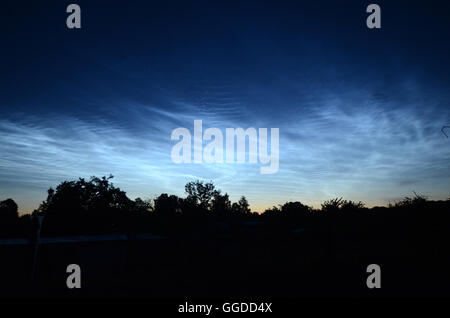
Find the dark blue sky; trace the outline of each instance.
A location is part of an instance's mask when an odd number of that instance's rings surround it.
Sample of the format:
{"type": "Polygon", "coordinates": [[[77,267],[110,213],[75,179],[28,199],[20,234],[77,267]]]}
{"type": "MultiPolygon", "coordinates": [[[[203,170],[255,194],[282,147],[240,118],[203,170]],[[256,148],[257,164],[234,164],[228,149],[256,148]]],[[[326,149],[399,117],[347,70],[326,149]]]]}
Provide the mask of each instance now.
{"type": "Polygon", "coordinates": [[[382,11],[382,29],[367,29],[365,8],[371,1],[314,1],[308,4],[301,1],[129,1],[125,2],[103,1],[41,1],[27,5],[8,0],[2,7],[0,35],[0,198],[13,197],[22,211],[31,211],[45,197],[47,188],[67,179],[113,173],[116,183],[131,196],[152,197],[162,192],[182,195],[185,183],[196,178],[212,180],[235,200],[243,193],[257,210],[289,200],[297,200],[313,205],[335,196],[364,201],[370,205],[388,203],[415,191],[439,199],[448,197],[450,187],[450,142],[439,130],[450,121],[450,43],[450,18],[444,2],[429,4],[405,1],[377,1],[382,11]],[[276,127],[280,129],[280,169],[276,175],[259,175],[259,167],[249,164],[174,164],[170,157],[172,130],[178,127],[193,129],[193,119],[202,119],[204,127],[276,127]],[[79,4],[82,12],[82,29],[69,31],[66,26],[66,6],[73,2],[79,4]]]}

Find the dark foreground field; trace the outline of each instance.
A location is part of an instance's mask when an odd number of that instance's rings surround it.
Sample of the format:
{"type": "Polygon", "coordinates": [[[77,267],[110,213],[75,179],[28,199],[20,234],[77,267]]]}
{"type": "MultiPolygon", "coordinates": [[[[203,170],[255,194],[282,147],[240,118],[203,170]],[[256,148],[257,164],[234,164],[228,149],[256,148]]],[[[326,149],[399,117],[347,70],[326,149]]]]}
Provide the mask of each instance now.
{"type": "Polygon", "coordinates": [[[281,206],[268,209],[260,214],[251,212],[245,197],[234,203],[211,183],[191,182],[186,185],[187,198],[163,194],[152,201],[130,200],[123,191],[113,186],[107,177],[61,183],[55,190],[49,188],[48,197],[32,215],[18,216],[16,203],[10,199],[0,202],[0,296],[5,297],[153,297],[229,297],[258,296],[281,297],[318,296],[449,296],[450,272],[450,201],[429,201],[425,197],[416,195],[386,207],[365,208],[364,203],[335,199],[324,202],[320,209],[314,209],[299,202],[288,202],[281,206]],[[67,266],[75,263],[81,267],[81,289],[69,289],[65,283],[68,277],[67,266]],[[381,288],[368,288],[367,279],[371,275],[366,268],[372,264],[379,265],[381,288]]]}
{"type": "Polygon", "coordinates": [[[450,295],[447,286],[450,282],[448,243],[450,234],[446,214],[423,210],[419,215],[429,215],[422,220],[416,220],[411,212],[409,217],[398,210],[374,211],[348,217],[344,215],[307,221],[303,226],[293,219],[253,217],[218,221],[212,218],[205,218],[190,227],[182,221],[172,224],[172,230],[157,236],[132,234],[124,235],[84,236],[98,241],[57,243],[43,237],[37,255],[37,265],[35,277],[31,280],[34,245],[0,245],[0,269],[1,283],[0,296],[5,297],[20,297],[25,296],[40,297],[97,296],[144,297],[195,296],[206,297],[273,296],[286,297],[309,296],[437,296],[450,295]],[[70,264],[77,264],[81,266],[82,289],[68,289],[66,285],[66,267],[70,264]],[[368,264],[378,264],[381,268],[381,289],[369,289],[366,285],[368,264]]]}

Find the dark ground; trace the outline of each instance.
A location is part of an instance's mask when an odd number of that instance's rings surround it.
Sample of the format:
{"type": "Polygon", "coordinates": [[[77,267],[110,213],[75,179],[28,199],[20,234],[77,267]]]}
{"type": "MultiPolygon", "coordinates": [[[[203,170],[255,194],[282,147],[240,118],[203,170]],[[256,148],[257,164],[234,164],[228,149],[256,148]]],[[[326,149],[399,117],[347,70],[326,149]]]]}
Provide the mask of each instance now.
{"type": "Polygon", "coordinates": [[[210,222],[196,229],[179,227],[162,238],[146,240],[132,240],[96,242],[40,244],[38,255],[38,265],[36,279],[31,282],[31,271],[33,255],[32,245],[0,245],[0,266],[1,284],[0,297],[107,297],[227,297],[260,296],[281,297],[322,296],[449,296],[450,268],[450,257],[448,250],[449,223],[436,219],[432,222],[417,222],[411,217],[391,217],[388,224],[380,214],[371,216],[367,215],[351,222],[342,216],[333,220],[308,222],[305,227],[296,227],[295,221],[291,223],[270,221],[210,222]],[[70,290],[66,286],[66,267],[70,264],[77,264],[81,266],[82,288],[70,290]],[[375,290],[366,287],[366,269],[369,264],[381,265],[381,289],[375,290]]]}

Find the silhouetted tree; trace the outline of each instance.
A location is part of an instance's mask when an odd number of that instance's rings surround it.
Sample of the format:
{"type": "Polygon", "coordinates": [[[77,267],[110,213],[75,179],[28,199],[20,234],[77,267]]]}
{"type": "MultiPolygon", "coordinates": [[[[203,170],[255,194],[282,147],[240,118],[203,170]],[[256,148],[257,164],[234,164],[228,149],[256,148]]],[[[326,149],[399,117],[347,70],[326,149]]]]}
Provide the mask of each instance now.
{"type": "Polygon", "coordinates": [[[225,193],[223,196],[220,192],[221,191],[216,191],[212,199],[211,206],[212,212],[216,215],[221,216],[225,216],[230,215],[231,211],[231,202],[230,202],[228,194],[225,193]]]}
{"type": "Polygon", "coordinates": [[[199,210],[204,212],[209,211],[211,207],[211,203],[213,198],[218,192],[215,188],[214,184],[211,182],[204,183],[203,181],[195,180],[197,181],[190,182],[185,185],[185,190],[188,195],[186,199],[190,204],[197,206],[199,210]]]}
{"type": "Polygon", "coordinates": [[[53,214],[73,214],[86,213],[90,214],[101,213],[116,211],[130,211],[133,207],[133,201],[128,198],[125,192],[116,187],[109,181],[113,176],[99,178],[93,177],[88,181],[80,177],[78,181],[65,181],[58,185],[56,190],[49,188],[47,200],[42,203],[37,212],[48,215],[53,214]]]}
{"type": "Polygon", "coordinates": [[[143,200],[139,197],[134,200],[134,208],[135,212],[139,213],[144,214],[151,212],[155,209],[153,209],[152,201],[150,200],[143,200]]]}
{"type": "Polygon", "coordinates": [[[157,197],[154,201],[154,211],[156,215],[166,217],[172,217],[177,214],[181,213],[181,205],[180,198],[174,195],[169,195],[165,193],[164,193],[157,197]]]}
{"type": "Polygon", "coordinates": [[[231,208],[234,215],[246,215],[250,214],[251,211],[249,207],[249,204],[245,196],[242,196],[238,202],[233,204],[231,208]]]}
{"type": "Polygon", "coordinates": [[[342,206],[345,202],[342,197],[340,198],[336,198],[325,201],[321,206],[323,212],[332,213],[338,212],[342,206]]]}
{"type": "Polygon", "coordinates": [[[341,205],[341,210],[345,211],[350,212],[361,210],[365,208],[365,204],[364,203],[360,201],[356,202],[349,200],[350,201],[344,200],[341,205]]]}
{"type": "Polygon", "coordinates": [[[0,236],[8,236],[16,234],[18,230],[18,219],[19,221],[18,212],[18,206],[12,199],[8,199],[0,202],[0,236]]]}
{"type": "Polygon", "coordinates": [[[13,221],[18,219],[18,207],[14,200],[10,199],[6,199],[6,200],[0,202],[0,220],[4,221],[8,220],[12,220],[13,221]]]}
{"type": "Polygon", "coordinates": [[[281,211],[279,207],[273,206],[272,208],[268,208],[261,214],[264,216],[268,217],[272,217],[281,215],[281,211]]]}
{"type": "Polygon", "coordinates": [[[394,207],[407,208],[420,207],[426,204],[428,198],[426,196],[417,194],[418,193],[413,192],[415,196],[411,197],[406,197],[402,200],[394,204],[394,207]]]}
{"type": "Polygon", "coordinates": [[[126,193],[113,185],[110,181],[113,176],[99,178],[97,177],[91,177],[89,181],[80,178],[76,181],[65,181],[59,184],[55,190],[49,189],[47,198],[34,213],[45,215],[43,230],[55,231],[59,232],[65,229],[71,233],[103,231],[109,232],[119,230],[121,225],[127,224],[123,221],[126,215],[136,210],[136,204],[126,196],[126,193]]]}
{"type": "Polygon", "coordinates": [[[297,202],[286,202],[281,208],[281,213],[286,216],[289,217],[295,217],[299,218],[308,216],[311,210],[311,208],[305,205],[304,206],[301,202],[295,201],[297,202]]]}

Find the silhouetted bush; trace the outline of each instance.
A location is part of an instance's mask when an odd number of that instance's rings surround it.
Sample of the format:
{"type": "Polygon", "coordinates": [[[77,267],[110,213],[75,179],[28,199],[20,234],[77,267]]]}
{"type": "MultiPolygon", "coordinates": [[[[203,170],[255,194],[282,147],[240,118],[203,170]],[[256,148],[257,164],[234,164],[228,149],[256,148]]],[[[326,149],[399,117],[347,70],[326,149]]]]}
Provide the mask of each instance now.
{"type": "Polygon", "coordinates": [[[16,235],[19,218],[18,215],[18,206],[12,199],[8,199],[0,202],[0,236],[12,236],[16,235]]]}

